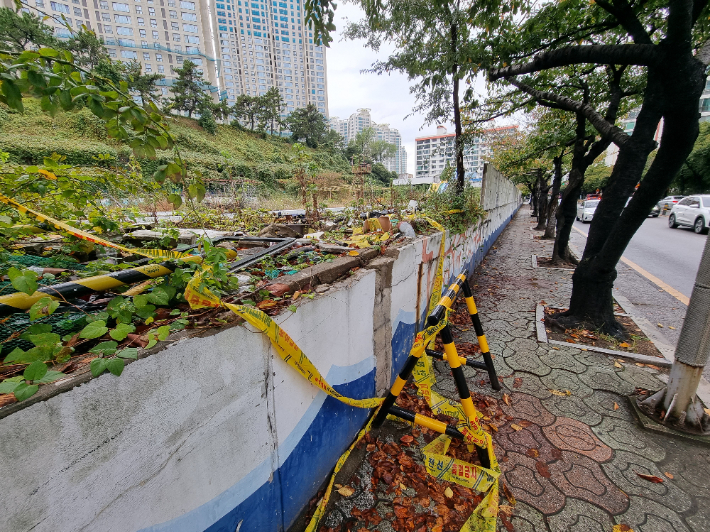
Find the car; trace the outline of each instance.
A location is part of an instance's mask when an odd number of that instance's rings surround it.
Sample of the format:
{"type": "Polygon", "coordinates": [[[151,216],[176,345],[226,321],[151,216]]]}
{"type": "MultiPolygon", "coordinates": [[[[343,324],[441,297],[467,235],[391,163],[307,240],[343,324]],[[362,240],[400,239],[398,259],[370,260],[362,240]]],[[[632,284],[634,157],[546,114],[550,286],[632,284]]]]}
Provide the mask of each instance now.
{"type": "Polygon", "coordinates": [[[592,218],[593,220],[594,213],[600,201],[601,200],[587,200],[578,203],[577,210],[576,219],[581,221],[584,223],[591,222],[592,218]]]}
{"type": "MultiPolygon", "coordinates": [[[[648,217],[658,217],[660,213],[660,209],[659,204],[655,204],[648,215],[648,217]]],[[[625,207],[628,206],[628,205],[632,198],[630,196],[626,203],[625,207]]]]}
{"type": "Polygon", "coordinates": [[[704,234],[708,232],[708,227],[710,223],[710,195],[695,195],[685,197],[672,207],[669,217],[668,224],[670,228],[676,228],[681,225],[692,227],[696,234],[704,234]]]}
{"type": "Polygon", "coordinates": [[[661,211],[666,210],[670,210],[676,204],[686,196],[680,195],[675,195],[673,196],[668,196],[662,199],[658,204],[658,206],[661,211]]]}

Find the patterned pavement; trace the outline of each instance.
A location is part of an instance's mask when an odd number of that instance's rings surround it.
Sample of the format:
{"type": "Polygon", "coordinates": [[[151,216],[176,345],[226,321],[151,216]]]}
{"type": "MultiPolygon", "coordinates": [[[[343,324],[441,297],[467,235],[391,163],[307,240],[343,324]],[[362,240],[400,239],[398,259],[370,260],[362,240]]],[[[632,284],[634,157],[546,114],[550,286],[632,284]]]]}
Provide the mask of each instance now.
{"type": "MultiPolygon", "coordinates": [[[[499,520],[499,530],[523,532],[532,531],[611,532],[614,525],[626,525],[636,532],[709,531],[710,523],[710,469],[710,448],[642,430],[635,420],[627,398],[636,388],[659,389],[658,371],[626,361],[616,368],[613,358],[571,347],[538,344],[535,338],[535,305],[544,300],[547,304],[563,306],[570,300],[571,272],[531,267],[531,254],[549,255],[550,243],[533,240],[529,210],[524,206],[491,250],[472,282],[479,310],[503,390],[494,393],[485,374],[465,367],[470,389],[479,403],[483,397],[495,426],[493,439],[505,482],[517,500],[511,517],[499,520]],[[665,482],[655,484],[639,477],[638,473],[660,477],[665,482]]],[[[381,532],[403,529],[387,506],[396,495],[369,483],[371,468],[367,452],[354,455],[347,474],[355,476],[338,481],[363,486],[352,497],[337,496],[331,501],[323,530],[377,530],[381,532]],[[375,507],[380,518],[364,522],[356,516],[375,507]]],[[[456,393],[452,377],[443,364],[435,361],[439,392],[455,399],[456,393]]],[[[440,506],[422,507],[414,489],[401,489],[400,499],[412,498],[417,515],[436,517],[440,506]]],[[[393,441],[412,430],[388,421],[378,438],[393,441]]],[[[460,328],[456,342],[476,343],[474,332],[460,328]]],[[[415,444],[409,454],[417,463],[422,457],[415,444]]],[[[448,529],[458,530],[452,520],[448,529]]]]}

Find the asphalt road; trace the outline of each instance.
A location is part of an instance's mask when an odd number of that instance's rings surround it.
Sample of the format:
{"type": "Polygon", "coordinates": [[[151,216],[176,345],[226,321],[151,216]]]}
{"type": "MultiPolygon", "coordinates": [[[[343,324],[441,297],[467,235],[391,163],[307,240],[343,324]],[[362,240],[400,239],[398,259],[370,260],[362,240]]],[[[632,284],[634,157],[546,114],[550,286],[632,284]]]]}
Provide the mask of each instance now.
{"type": "MultiPolygon", "coordinates": [[[[680,227],[676,229],[669,229],[666,216],[657,218],[648,218],[634,236],[624,253],[624,257],[630,260],[689,298],[691,294],[705,242],[707,236],[695,234],[691,228],[680,227]]],[[[584,224],[576,220],[574,226],[587,234],[590,224],[584,224]]]]}

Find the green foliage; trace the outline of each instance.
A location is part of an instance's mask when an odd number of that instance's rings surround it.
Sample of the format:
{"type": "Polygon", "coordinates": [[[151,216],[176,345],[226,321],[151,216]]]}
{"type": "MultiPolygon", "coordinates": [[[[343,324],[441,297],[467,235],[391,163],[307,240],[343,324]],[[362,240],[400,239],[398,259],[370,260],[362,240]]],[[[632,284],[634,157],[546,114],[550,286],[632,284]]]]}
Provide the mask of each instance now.
{"type": "Polygon", "coordinates": [[[387,186],[391,185],[392,180],[397,178],[397,173],[393,171],[388,171],[384,165],[378,162],[372,165],[372,170],[371,177],[375,180],[380,184],[387,186]]]}
{"type": "Polygon", "coordinates": [[[435,220],[454,233],[462,233],[485,217],[485,212],[480,205],[480,188],[475,188],[467,183],[462,193],[453,186],[448,186],[444,192],[429,192],[420,203],[419,208],[428,216],[435,220]]]}
{"type": "Polygon", "coordinates": [[[197,123],[210,134],[215,135],[217,131],[217,124],[214,117],[212,110],[208,107],[204,107],[201,111],[201,115],[197,123]]]}
{"type": "Polygon", "coordinates": [[[54,31],[52,27],[44,23],[37,15],[27,12],[18,13],[11,9],[3,6],[0,10],[0,42],[4,49],[16,51],[23,51],[34,46],[39,48],[56,46],[60,43],[54,36],[54,31]]]}
{"type": "Polygon", "coordinates": [[[291,133],[292,138],[296,143],[303,139],[308,147],[313,148],[317,148],[325,138],[329,128],[325,118],[317,109],[314,104],[309,104],[304,108],[299,108],[292,112],[285,120],[285,125],[291,133]]]}
{"type": "Polygon", "coordinates": [[[710,192],[710,122],[702,122],[700,125],[700,132],[694,145],[693,150],[687,158],[671,185],[671,190],[680,194],[697,194],[710,192]]]}
{"type": "Polygon", "coordinates": [[[177,78],[171,88],[173,96],[169,101],[167,108],[171,110],[182,111],[186,111],[189,118],[198,109],[209,96],[203,90],[204,81],[197,65],[190,60],[186,60],[181,68],[176,68],[175,71],[177,78]]]}

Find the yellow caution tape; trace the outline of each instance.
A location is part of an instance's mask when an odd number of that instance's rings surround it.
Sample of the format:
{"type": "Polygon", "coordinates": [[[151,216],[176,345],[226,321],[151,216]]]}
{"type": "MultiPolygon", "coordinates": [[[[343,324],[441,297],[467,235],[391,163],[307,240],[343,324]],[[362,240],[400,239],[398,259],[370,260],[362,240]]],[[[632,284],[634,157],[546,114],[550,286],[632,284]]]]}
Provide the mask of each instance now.
{"type": "Polygon", "coordinates": [[[45,222],[52,225],[56,228],[72,235],[78,238],[104,246],[113,248],[126,253],[136,254],[155,259],[178,259],[189,255],[189,253],[151,249],[141,249],[129,248],[109,241],[101,238],[95,235],[73,227],[65,223],[40,213],[32,209],[21,204],[13,199],[0,194],[0,202],[4,203],[16,209],[21,213],[32,217],[41,222],[45,222]]]}

